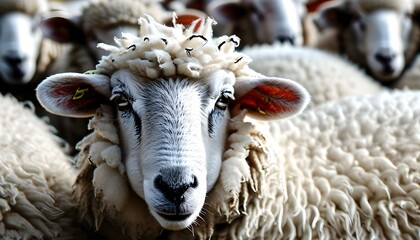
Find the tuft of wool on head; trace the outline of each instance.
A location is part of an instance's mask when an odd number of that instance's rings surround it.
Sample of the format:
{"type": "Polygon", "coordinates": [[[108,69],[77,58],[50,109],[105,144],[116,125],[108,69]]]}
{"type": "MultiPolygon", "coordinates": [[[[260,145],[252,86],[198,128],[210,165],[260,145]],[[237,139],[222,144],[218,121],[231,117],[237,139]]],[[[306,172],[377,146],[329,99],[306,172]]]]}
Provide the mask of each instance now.
{"type": "Polygon", "coordinates": [[[164,10],[159,0],[146,0],[142,1],[120,0],[101,0],[92,2],[83,8],[82,13],[82,22],[90,24],[93,28],[97,28],[101,29],[114,26],[117,24],[125,23],[135,25],[137,25],[138,21],[138,17],[143,15],[146,13],[153,17],[159,21],[164,17],[164,10]]]}
{"type": "Polygon", "coordinates": [[[5,13],[7,12],[16,11],[25,13],[31,15],[35,15],[39,13],[43,13],[47,11],[48,9],[48,2],[45,0],[3,0],[1,1],[0,2],[0,15],[5,13]]]}
{"type": "Polygon", "coordinates": [[[354,5],[359,9],[365,12],[372,12],[379,9],[390,9],[395,10],[399,12],[405,12],[407,11],[412,12],[414,8],[414,4],[413,0],[397,0],[399,1],[391,0],[368,0],[370,1],[364,0],[351,0],[354,5]]]}
{"type": "Polygon", "coordinates": [[[116,38],[117,47],[101,43],[97,46],[112,53],[107,56],[104,56],[96,67],[96,73],[110,75],[114,72],[120,69],[129,69],[134,73],[140,76],[152,79],[156,79],[160,77],[183,76],[193,79],[197,79],[219,70],[225,70],[233,72],[237,76],[249,76],[258,74],[249,68],[248,64],[251,60],[248,56],[234,50],[241,43],[239,38],[235,36],[224,36],[217,38],[213,38],[213,31],[212,27],[216,22],[210,18],[203,20],[196,20],[190,26],[186,28],[182,25],[174,23],[173,27],[166,26],[157,22],[150,16],[139,18],[140,30],[140,36],[135,36],[131,34],[123,34],[121,38],[116,38]]]}

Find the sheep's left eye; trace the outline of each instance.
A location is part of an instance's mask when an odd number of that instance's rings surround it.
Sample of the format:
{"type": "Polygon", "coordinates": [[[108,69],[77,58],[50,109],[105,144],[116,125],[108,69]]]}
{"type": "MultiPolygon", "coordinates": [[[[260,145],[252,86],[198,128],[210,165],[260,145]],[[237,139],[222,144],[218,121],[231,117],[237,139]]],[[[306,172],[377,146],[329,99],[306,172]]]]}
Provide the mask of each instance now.
{"type": "Polygon", "coordinates": [[[116,93],[118,94],[113,94],[110,99],[111,101],[115,102],[117,106],[120,111],[126,110],[126,108],[130,106],[130,103],[127,97],[124,95],[120,93],[116,93]]]}
{"type": "Polygon", "coordinates": [[[229,100],[230,99],[234,99],[233,93],[230,91],[223,91],[217,100],[216,103],[216,107],[222,110],[226,110],[228,106],[229,100]]]}

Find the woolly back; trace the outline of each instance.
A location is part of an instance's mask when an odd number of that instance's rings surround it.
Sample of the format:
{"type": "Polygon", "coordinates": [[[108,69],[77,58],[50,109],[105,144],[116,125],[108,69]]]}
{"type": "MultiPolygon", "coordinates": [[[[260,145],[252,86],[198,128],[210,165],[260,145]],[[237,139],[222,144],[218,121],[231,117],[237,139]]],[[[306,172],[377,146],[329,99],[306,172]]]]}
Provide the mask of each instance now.
{"type": "Polygon", "coordinates": [[[399,1],[393,0],[352,0],[353,4],[358,8],[365,12],[371,12],[380,9],[391,9],[400,12],[412,11],[414,6],[413,0],[397,0],[399,1]]]}
{"type": "Polygon", "coordinates": [[[48,9],[48,2],[45,0],[3,0],[1,1],[0,2],[0,15],[6,13],[6,12],[17,11],[25,13],[29,15],[34,15],[38,13],[43,13],[47,11],[48,9]]]}
{"type": "Polygon", "coordinates": [[[193,79],[202,77],[221,69],[233,72],[235,76],[250,75],[258,75],[247,66],[251,59],[244,54],[234,51],[240,40],[235,36],[224,36],[213,39],[213,34],[212,25],[216,23],[210,17],[205,20],[196,20],[186,29],[183,25],[175,24],[172,28],[156,22],[150,15],[139,19],[140,29],[140,36],[136,36],[129,34],[123,34],[121,39],[115,39],[117,46],[113,46],[105,44],[100,44],[97,46],[112,53],[107,56],[104,56],[96,67],[96,73],[110,75],[114,72],[120,69],[130,69],[134,74],[151,79],[156,79],[159,77],[184,76],[193,79]]]}
{"type": "Polygon", "coordinates": [[[99,1],[93,1],[83,8],[82,13],[82,22],[90,24],[94,28],[98,28],[103,29],[108,27],[112,27],[118,24],[124,23],[128,24],[137,25],[138,21],[138,17],[143,15],[146,13],[160,21],[164,16],[165,11],[161,5],[159,0],[146,0],[142,1],[138,0],[137,1],[125,0],[101,0],[99,1]]]}

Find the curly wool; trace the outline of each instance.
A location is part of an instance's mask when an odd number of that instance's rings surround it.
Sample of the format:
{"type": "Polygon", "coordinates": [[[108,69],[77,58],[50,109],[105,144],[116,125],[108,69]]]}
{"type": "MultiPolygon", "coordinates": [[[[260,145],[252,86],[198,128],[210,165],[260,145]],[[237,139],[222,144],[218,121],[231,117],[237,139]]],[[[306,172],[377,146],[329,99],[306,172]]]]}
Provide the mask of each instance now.
{"type": "Polygon", "coordinates": [[[162,20],[166,14],[159,0],[136,1],[124,0],[102,0],[91,2],[83,8],[81,16],[81,21],[88,24],[94,28],[105,29],[103,28],[113,27],[118,24],[124,23],[133,25],[137,25],[138,21],[138,17],[143,15],[146,13],[154,18],[158,21],[162,20]]]}
{"type": "Polygon", "coordinates": [[[252,195],[242,194],[242,189],[249,187],[249,182],[240,178],[241,174],[247,179],[248,171],[242,164],[223,165],[220,177],[216,186],[209,196],[208,203],[216,209],[209,214],[217,221],[207,221],[199,225],[200,231],[194,227],[195,236],[202,239],[293,239],[339,239],[345,237],[360,239],[418,239],[420,230],[420,188],[419,184],[420,154],[420,92],[403,91],[399,92],[348,98],[310,109],[295,117],[277,122],[263,123],[253,122],[254,128],[258,129],[266,140],[264,144],[270,157],[262,180],[266,186],[264,191],[258,191],[252,195]],[[231,176],[238,176],[233,181],[231,176]]]}
{"type": "Polygon", "coordinates": [[[0,238],[5,240],[18,239],[85,239],[85,234],[77,221],[77,212],[72,199],[72,186],[76,177],[76,172],[70,164],[70,158],[63,153],[58,137],[52,134],[52,128],[43,121],[35,116],[32,110],[26,108],[10,96],[0,96],[0,104],[2,111],[0,122],[0,238]]]}
{"type": "Polygon", "coordinates": [[[48,11],[48,2],[45,0],[4,0],[0,1],[0,15],[6,13],[6,12],[17,11],[25,13],[29,15],[35,15],[39,13],[44,13],[48,11]]]}
{"type": "Polygon", "coordinates": [[[112,53],[107,56],[104,56],[96,67],[94,72],[102,74],[109,75],[120,69],[129,69],[137,75],[152,79],[156,79],[159,77],[180,76],[185,76],[194,79],[199,78],[220,69],[224,69],[233,72],[236,76],[249,75],[258,75],[249,68],[248,63],[252,60],[244,54],[235,51],[235,47],[239,46],[239,39],[235,36],[224,36],[213,39],[212,25],[216,23],[208,17],[205,21],[200,20],[193,22],[188,28],[184,29],[183,25],[175,24],[172,28],[158,23],[149,16],[139,19],[140,29],[140,37],[129,34],[123,34],[121,39],[116,39],[117,46],[113,46],[105,44],[100,44],[97,46],[112,53]]]}
{"type": "Polygon", "coordinates": [[[362,0],[350,0],[357,8],[365,12],[372,12],[378,9],[391,9],[404,13],[407,11],[412,12],[414,7],[413,0],[397,0],[399,1],[391,0],[368,0],[370,1],[362,0]]]}

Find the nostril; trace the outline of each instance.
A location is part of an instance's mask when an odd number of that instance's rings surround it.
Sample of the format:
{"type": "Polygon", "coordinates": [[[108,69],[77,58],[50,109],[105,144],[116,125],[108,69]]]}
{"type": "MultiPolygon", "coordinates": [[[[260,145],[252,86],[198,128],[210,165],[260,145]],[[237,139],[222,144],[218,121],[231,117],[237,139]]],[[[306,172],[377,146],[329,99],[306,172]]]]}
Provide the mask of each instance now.
{"type": "Polygon", "coordinates": [[[197,188],[198,186],[198,181],[196,176],[194,175],[192,175],[192,178],[193,180],[190,185],[191,188],[197,188]]]}
{"type": "Polygon", "coordinates": [[[395,58],[395,54],[388,54],[382,53],[379,53],[375,54],[375,59],[379,62],[383,64],[388,64],[395,58]]]}
{"type": "Polygon", "coordinates": [[[287,43],[287,42],[291,44],[291,45],[295,45],[295,37],[291,36],[280,36],[276,39],[281,43],[287,43]]]}
{"type": "Polygon", "coordinates": [[[16,56],[4,56],[3,58],[6,63],[13,66],[13,65],[17,65],[23,62],[24,60],[24,58],[16,56]]]}
{"type": "Polygon", "coordinates": [[[185,177],[179,178],[174,178],[174,175],[159,175],[154,179],[154,184],[155,188],[159,190],[168,200],[173,201],[177,204],[181,204],[186,200],[184,195],[187,190],[191,188],[198,188],[198,180],[196,176],[192,175],[192,176],[188,181],[185,177]]]}

